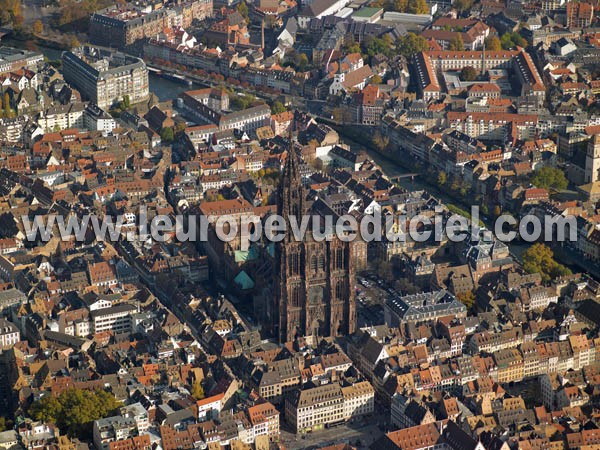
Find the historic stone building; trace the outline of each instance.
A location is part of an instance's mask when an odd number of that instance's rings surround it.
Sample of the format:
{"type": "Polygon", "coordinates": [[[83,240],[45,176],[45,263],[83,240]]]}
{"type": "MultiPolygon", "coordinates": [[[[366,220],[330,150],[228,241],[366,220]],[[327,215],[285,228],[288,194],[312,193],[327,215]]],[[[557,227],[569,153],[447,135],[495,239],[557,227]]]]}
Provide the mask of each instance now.
{"type": "Polygon", "coordinates": [[[351,247],[353,243],[345,242],[336,237],[318,242],[310,224],[303,240],[296,241],[289,225],[291,216],[297,217],[299,222],[304,214],[312,214],[310,205],[303,187],[300,172],[300,162],[296,151],[291,149],[288,156],[279,189],[278,214],[285,218],[288,231],[282,241],[276,244],[275,252],[273,297],[274,302],[267,315],[267,322],[274,336],[278,336],[281,342],[289,342],[300,336],[325,337],[351,334],[356,329],[356,306],[354,289],[354,273],[351,247]]]}

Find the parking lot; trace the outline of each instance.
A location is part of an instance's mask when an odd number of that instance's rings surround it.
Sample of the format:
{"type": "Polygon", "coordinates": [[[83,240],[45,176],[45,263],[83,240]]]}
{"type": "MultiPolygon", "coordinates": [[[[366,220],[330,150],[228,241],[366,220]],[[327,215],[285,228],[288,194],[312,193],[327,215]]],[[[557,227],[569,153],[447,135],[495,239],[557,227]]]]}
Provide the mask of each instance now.
{"type": "Polygon", "coordinates": [[[288,450],[313,450],[324,446],[342,443],[347,443],[356,447],[360,450],[367,449],[378,439],[383,436],[389,419],[389,414],[386,412],[373,416],[369,416],[353,423],[349,423],[334,427],[309,433],[296,435],[287,431],[282,430],[281,434],[282,442],[288,450]]]}
{"type": "Polygon", "coordinates": [[[357,277],[356,293],[358,314],[358,322],[360,327],[378,325],[384,324],[383,304],[391,295],[401,295],[382,280],[373,275],[367,277],[357,277]]]}

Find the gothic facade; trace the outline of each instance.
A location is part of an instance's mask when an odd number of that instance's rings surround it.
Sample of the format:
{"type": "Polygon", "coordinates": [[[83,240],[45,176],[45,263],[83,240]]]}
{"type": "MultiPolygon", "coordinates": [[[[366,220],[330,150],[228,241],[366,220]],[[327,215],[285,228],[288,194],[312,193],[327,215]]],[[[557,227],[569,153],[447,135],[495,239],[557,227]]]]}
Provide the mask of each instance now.
{"type": "Polygon", "coordinates": [[[301,241],[296,241],[290,229],[290,216],[296,216],[299,224],[304,214],[311,214],[311,210],[305,197],[306,193],[302,185],[299,167],[300,162],[295,150],[290,149],[278,193],[278,214],[286,220],[288,231],[282,241],[276,244],[275,251],[273,297],[274,301],[269,313],[273,335],[277,336],[281,342],[287,342],[303,336],[324,337],[345,335],[353,333],[356,327],[356,307],[351,242],[344,242],[336,237],[318,242],[309,225],[305,238],[301,241]]]}

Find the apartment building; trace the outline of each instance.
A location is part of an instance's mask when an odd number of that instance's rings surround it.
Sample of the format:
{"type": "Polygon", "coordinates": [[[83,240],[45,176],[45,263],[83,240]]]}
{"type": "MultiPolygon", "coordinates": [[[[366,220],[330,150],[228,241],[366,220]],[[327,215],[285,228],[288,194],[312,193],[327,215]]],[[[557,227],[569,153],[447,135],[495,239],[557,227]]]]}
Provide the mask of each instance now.
{"type": "Polygon", "coordinates": [[[265,371],[257,371],[253,380],[254,384],[258,387],[258,391],[262,397],[277,404],[281,402],[285,394],[298,388],[301,382],[301,375],[297,362],[292,359],[283,359],[285,360],[274,361],[268,365],[265,371]]]}
{"type": "Polygon", "coordinates": [[[566,6],[567,28],[586,28],[590,26],[593,20],[594,14],[594,4],[583,2],[568,2],[566,6]]]}
{"type": "Polygon", "coordinates": [[[401,428],[405,428],[422,425],[435,422],[435,416],[423,404],[396,393],[391,399],[390,418],[392,425],[401,428]]]}
{"type": "Polygon", "coordinates": [[[98,11],[91,16],[89,29],[90,41],[96,45],[115,46],[120,49],[134,44],[143,39],[154,37],[167,27],[190,27],[194,19],[201,20],[212,15],[213,0],[194,0],[190,1],[166,3],[162,8],[153,8],[152,3],[140,2],[124,4],[117,4],[98,11]]]}
{"type": "Polygon", "coordinates": [[[361,381],[350,386],[342,387],[343,404],[344,414],[344,419],[347,420],[361,416],[373,414],[374,408],[374,390],[371,384],[367,381],[361,381]]]}
{"type": "Polygon", "coordinates": [[[558,296],[554,290],[544,286],[532,286],[534,287],[522,288],[520,292],[520,296],[524,305],[524,309],[531,310],[542,310],[548,307],[550,303],[558,303],[558,296]]]}
{"type": "Polygon", "coordinates": [[[513,60],[513,68],[521,87],[521,96],[525,96],[529,94],[539,97],[544,98],[546,90],[544,83],[530,55],[526,51],[522,50],[513,60]]]}
{"type": "Polygon", "coordinates": [[[469,348],[472,354],[477,354],[481,352],[492,353],[497,351],[516,347],[523,343],[523,334],[521,329],[516,328],[499,332],[485,331],[474,334],[469,341],[469,348]]]}
{"type": "Polygon", "coordinates": [[[93,311],[90,314],[93,324],[94,333],[97,333],[105,331],[111,331],[114,333],[125,333],[131,331],[132,327],[131,318],[131,314],[137,311],[137,307],[130,304],[123,303],[114,306],[93,311]]]}
{"type": "Polygon", "coordinates": [[[38,124],[42,129],[44,133],[48,133],[71,128],[85,128],[85,104],[81,103],[71,103],[66,105],[54,105],[40,112],[36,119],[38,124]]]}
{"type": "Polygon", "coordinates": [[[285,407],[285,414],[286,420],[293,428],[297,432],[307,432],[321,429],[327,426],[345,421],[344,412],[344,398],[341,388],[339,384],[334,383],[303,390],[294,391],[291,395],[286,398],[285,407]]]}
{"type": "Polygon", "coordinates": [[[253,426],[255,436],[263,435],[267,435],[270,440],[276,440],[279,436],[280,427],[279,416],[279,412],[271,402],[265,402],[249,407],[247,411],[250,421],[253,426]]]}
{"type": "Polygon", "coordinates": [[[458,300],[454,295],[444,289],[438,291],[390,298],[384,305],[384,311],[385,323],[391,327],[396,327],[403,323],[429,322],[444,317],[466,318],[467,312],[465,305],[458,300]]]}
{"type": "Polygon", "coordinates": [[[137,429],[135,420],[132,418],[128,418],[119,416],[112,417],[96,420],[93,425],[93,441],[97,450],[109,450],[110,443],[131,438],[139,434],[137,429]]]}
{"type": "Polygon", "coordinates": [[[0,319],[0,349],[10,348],[20,341],[20,333],[17,327],[12,323],[4,319],[0,319]]]}
{"type": "MultiPolygon", "coordinates": [[[[198,95],[196,91],[189,91],[181,94],[179,98],[181,107],[195,120],[199,122],[209,121],[217,126],[219,131],[228,130],[241,130],[245,132],[250,132],[262,127],[270,125],[271,117],[271,111],[269,105],[263,104],[249,107],[243,110],[226,113],[221,112],[221,108],[223,104],[220,100],[217,104],[221,106],[217,109],[210,108],[215,105],[215,101],[211,101],[209,97],[198,95]]],[[[201,138],[205,137],[201,132],[200,134],[201,138]]]]}
{"type": "Polygon", "coordinates": [[[42,53],[2,46],[0,49],[0,74],[10,72],[24,68],[32,68],[44,61],[44,57],[42,53]]]}
{"type": "Polygon", "coordinates": [[[147,432],[149,428],[150,424],[148,411],[143,407],[141,403],[138,402],[122,407],[120,411],[122,417],[134,419],[136,427],[139,434],[142,434],[147,432]]]}
{"type": "Polygon", "coordinates": [[[502,383],[522,380],[524,371],[523,358],[520,351],[515,348],[510,349],[504,349],[496,351],[493,355],[497,368],[497,381],[502,383]]]}
{"type": "Polygon", "coordinates": [[[148,71],[143,60],[126,54],[99,47],[84,46],[76,50],[64,52],[62,57],[63,65],[63,72],[65,80],[79,90],[83,98],[90,100],[101,108],[107,108],[127,97],[132,104],[147,100],[149,96],[149,90],[148,71]]]}
{"type": "Polygon", "coordinates": [[[481,140],[506,141],[515,139],[528,140],[534,139],[538,121],[538,115],[526,115],[506,113],[472,113],[451,111],[447,113],[447,121],[450,128],[460,131],[470,136],[481,140]]]}
{"type": "Polygon", "coordinates": [[[223,405],[224,394],[221,393],[213,396],[202,399],[197,401],[196,405],[197,409],[197,416],[199,420],[210,420],[218,417],[219,413],[222,409],[223,405]]]}
{"type": "Polygon", "coordinates": [[[112,287],[116,286],[118,282],[114,268],[107,262],[103,261],[97,263],[91,264],[88,268],[89,280],[91,285],[101,288],[112,287]]]}

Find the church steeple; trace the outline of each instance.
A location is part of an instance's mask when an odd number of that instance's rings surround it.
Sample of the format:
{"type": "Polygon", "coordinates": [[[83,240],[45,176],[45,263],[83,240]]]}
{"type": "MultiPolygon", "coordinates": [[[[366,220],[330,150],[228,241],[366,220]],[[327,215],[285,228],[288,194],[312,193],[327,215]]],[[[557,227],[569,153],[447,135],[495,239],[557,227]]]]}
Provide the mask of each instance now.
{"type": "Polygon", "coordinates": [[[290,141],[286,162],[279,188],[278,203],[278,214],[285,218],[291,215],[296,216],[299,220],[304,211],[304,196],[302,182],[300,172],[300,162],[293,143],[291,132],[289,137],[290,141]]]}

